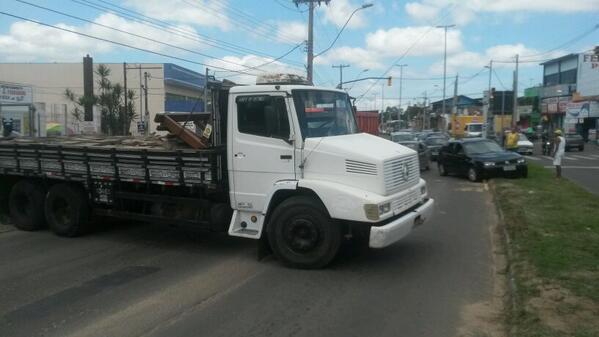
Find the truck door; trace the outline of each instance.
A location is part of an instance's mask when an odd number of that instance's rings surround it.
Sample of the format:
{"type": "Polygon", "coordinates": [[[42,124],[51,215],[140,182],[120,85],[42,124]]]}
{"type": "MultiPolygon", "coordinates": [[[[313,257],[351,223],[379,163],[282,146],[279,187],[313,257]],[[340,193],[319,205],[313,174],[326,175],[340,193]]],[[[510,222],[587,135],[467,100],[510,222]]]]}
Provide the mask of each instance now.
{"type": "Polygon", "coordinates": [[[251,211],[260,212],[264,209],[267,195],[272,189],[275,182],[283,180],[295,180],[294,143],[290,141],[291,128],[289,110],[284,94],[272,93],[274,94],[243,94],[235,97],[235,102],[231,105],[232,117],[232,136],[230,140],[232,144],[230,157],[232,162],[231,196],[234,207],[242,211],[251,211]]]}

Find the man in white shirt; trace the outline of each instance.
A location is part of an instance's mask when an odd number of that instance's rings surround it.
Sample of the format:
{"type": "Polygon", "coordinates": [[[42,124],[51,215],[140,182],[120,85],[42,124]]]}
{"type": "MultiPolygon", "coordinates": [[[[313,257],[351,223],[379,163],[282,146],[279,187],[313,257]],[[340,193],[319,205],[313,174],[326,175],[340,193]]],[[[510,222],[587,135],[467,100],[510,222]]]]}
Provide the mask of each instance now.
{"type": "Polygon", "coordinates": [[[556,168],[556,177],[561,179],[561,162],[565,153],[565,145],[566,141],[562,134],[561,130],[557,129],[554,131],[555,137],[554,146],[554,153],[553,157],[554,157],[553,163],[556,168]]]}

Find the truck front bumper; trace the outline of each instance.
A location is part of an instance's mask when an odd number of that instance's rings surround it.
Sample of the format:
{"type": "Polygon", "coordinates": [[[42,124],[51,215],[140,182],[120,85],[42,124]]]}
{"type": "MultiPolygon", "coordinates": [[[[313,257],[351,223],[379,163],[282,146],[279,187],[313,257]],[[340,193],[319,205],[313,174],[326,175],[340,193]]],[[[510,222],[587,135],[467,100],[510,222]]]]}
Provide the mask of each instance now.
{"type": "Polygon", "coordinates": [[[374,248],[381,248],[386,247],[398,241],[410,233],[413,229],[413,228],[422,224],[426,221],[431,218],[433,211],[434,199],[428,199],[425,203],[414,209],[405,213],[399,217],[384,225],[380,226],[373,226],[370,228],[369,247],[374,248]]]}

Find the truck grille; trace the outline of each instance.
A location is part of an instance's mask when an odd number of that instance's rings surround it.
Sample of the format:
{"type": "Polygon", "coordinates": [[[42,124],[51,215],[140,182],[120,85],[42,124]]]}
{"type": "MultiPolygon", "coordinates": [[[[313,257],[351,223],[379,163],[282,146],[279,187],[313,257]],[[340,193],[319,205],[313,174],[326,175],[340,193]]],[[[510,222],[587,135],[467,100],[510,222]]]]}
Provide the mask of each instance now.
{"type": "Polygon", "coordinates": [[[410,156],[388,160],[384,162],[384,178],[386,195],[395,193],[410,187],[418,183],[419,179],[419,164],[417,155],[415,154],[410,156]]]}
{"type": "Polygon", "coordinates": [[[346,172],[349,173],[360,174],[373,175],[377,175],[377,171],[376,164],[351,160],[346,159],[345,162],[346,168],[346,172]]]}

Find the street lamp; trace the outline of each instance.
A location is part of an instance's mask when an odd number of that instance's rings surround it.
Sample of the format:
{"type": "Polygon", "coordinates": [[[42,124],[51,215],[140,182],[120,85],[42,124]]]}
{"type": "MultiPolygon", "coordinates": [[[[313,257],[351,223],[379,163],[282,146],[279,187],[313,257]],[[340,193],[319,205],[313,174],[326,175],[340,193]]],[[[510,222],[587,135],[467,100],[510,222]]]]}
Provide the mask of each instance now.
{"type": "MultiPolygon", "coordinates": [[[[364,69],[359,73],[357,74],[354,80],[356,80],[363,74],[369,71],[369,69],[364,69]]],[[[356,82],[354,82],[349,89],[346,89],[347,92],[351,91],[356,82]]]]}
{"type": "Polygon", "coordinates": [[[330,45],[325,49],[319,53],[313,56],[313,58],[315,58],[325,53],[332,48],[346,27],[347,25],[355,14],[357,12],[364,9],[372,7],[374,5],[371,3],[364,3],[359,7],[354,10],[350,15],[336,36],[330,45]]]}

